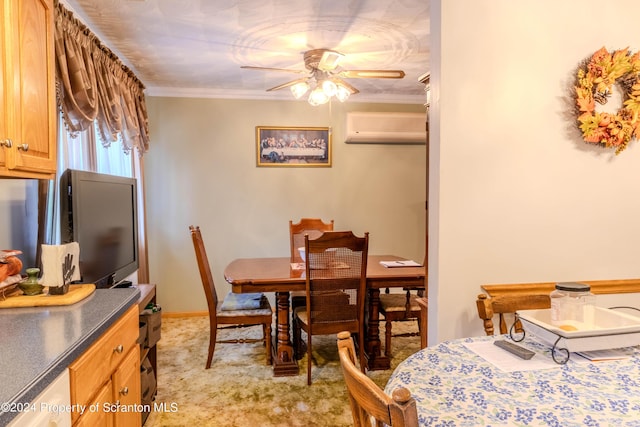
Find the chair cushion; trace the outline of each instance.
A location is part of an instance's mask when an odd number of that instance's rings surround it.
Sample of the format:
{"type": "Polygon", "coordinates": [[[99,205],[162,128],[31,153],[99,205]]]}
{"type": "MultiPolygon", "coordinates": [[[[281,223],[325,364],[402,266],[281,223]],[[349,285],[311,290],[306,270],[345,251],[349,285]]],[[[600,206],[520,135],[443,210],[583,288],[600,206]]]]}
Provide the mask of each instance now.
{"type": "Polygon", "coordinates": [[[247,310],[260,308],[263,295],[262,293],[237,293],[229,292],[225,297],[219,309],[223,311],[240,310],[247,310]]]}
{"type": "MultiPolygon", "coordinates": [[[[402,312],[406,311],[406,294],[392,293],[388,294],[380,294],[380,309],[385,312],[402,312]]],[[[410,311],[420,311],[420,307],[416,301],[416,296],[411,294],[410,301],[410,311]]]]}
{"type": "Polygon", "coordinates": [[[258,308],[252,309],[225,310],[221,310],[221,306],[219,305],[216,315],[221,322],[221,318],[250,317],[253,316],[267,316],[271,317],[273,313],[271,306],[267,298],[263,296],[260,300],[260,304],[258,308]]]}
{"type": "Polygon", "coordinates": [[[273,314],[271,308],[259,308],[257,309],[230,310],[221,311],[220,309],[217,313],[218,318],[232,317],[245,316],[270,316],[273,314]]]}

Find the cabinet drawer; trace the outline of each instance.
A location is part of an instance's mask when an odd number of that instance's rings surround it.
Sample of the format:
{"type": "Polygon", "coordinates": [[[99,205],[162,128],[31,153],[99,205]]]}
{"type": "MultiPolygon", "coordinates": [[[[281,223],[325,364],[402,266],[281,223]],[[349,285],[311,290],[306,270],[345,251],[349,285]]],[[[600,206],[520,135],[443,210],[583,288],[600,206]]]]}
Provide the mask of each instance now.
{"type": "Polygon", "coordinates": [[[134,305],[86,351],[70,366],[71,399],[72,403],[86,405],[91,401],[93,396],[109,379],[118,366],[125,358],[133,347],[137,345],[138,331],[138,306],[134,305]]]}

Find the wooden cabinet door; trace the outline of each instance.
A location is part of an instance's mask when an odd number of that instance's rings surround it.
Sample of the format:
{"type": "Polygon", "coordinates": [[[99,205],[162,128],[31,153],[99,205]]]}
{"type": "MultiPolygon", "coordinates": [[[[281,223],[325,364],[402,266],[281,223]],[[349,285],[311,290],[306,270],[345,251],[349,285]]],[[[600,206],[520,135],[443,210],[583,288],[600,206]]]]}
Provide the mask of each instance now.
{"type": "Polygon", "coordinates": [[[118,402],[122,409],[115,411],[115,426],[130,427],[139,427],[141,424],[141,415],[140,411],[134,409],[139,407],[141,403],[140,366],[140,354],[139,347],[137,344],[129,353],[112,377],[114,402],[118,402]]]}
{"type": "Polygon", "coordinates": [[[4,145],[4,141],[9,138],[8,120],[12,117],[8,110],[12,106],[9,101],[9,97],[6,92],[5,84],[8,80],[10,73],[9,68],[7,64],[7,60],[10,55],[10,49],[7,49],[8,45],[6,34],[11,27],[8,23],[10,19],[10,2],[5,1],[0,8],[0,23],[2,23],[2,28],[0,28],[0,107],[3,111],[0,111],[0,175],[6,168],[7,149],[4,145]]]}
{"type": "Polygon", "coordinates": [[[54,12],[52,0],[10,0],[3,2],[4,13],[3,18],[3,70],[5,86],[2,91],[4,124],[0,124],[0,141],[11,140],[11,147],[3,147],[4,157],[4,168],[1,173],[5,175],[41,178],[52,178],[56,169],[56,118],[54,52],[54,12]]]}
{"type": "Polygon", "coordinates": [[[104,411],[102,406],[106,403],[108,406],[113,402],[112,397],[112,382],[110,381],[102,387],[96,397],[92,404],[94,408],[98,408],[100,410],[93,410],[87,409],[74,426],[75,427],[114,427],[114,416],[112,412],[104,411]]]}

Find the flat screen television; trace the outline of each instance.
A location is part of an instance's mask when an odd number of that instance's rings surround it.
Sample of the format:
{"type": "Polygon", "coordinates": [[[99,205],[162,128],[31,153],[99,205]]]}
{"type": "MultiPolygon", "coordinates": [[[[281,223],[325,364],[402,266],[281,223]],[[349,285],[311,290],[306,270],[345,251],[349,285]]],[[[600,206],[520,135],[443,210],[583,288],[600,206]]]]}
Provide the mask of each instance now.
{"type": "Polygon", "coordinates": [[[95,283],[97,288],[107,288],[115,286],[138,269],[137,184],[136,179],[112,175],[69,169],[63,173],[60,181],[61,191],[61,243],[78,242],[80,249],[79,264],[82,283],[95,283]]]}

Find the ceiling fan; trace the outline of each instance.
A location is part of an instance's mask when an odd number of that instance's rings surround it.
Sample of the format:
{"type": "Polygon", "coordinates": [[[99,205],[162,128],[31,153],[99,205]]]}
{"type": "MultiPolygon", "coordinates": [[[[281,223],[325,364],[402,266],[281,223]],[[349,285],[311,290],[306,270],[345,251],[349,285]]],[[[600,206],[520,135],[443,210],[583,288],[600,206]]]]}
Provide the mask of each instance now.
{"type": "Polygon", "coordinates": [[[240,66],[244,69],[279,71],[300,74],[309,74],[305,77],[293,80],[271,88],[266,91],[273,91],[289,87],[294,97],[298,99],[311,90],[308,101],[313,106],[327,103],[332,96],[343,102],[351,95],[360,92],[355,87],[346,82],[343,78],[379,78],[402,79],[406,74],[401,70],[342,70],[337,67],[344,55],[336,51],[328,49],[313,49],[304,53],[304,61],[306,70],[296,70],[277,68],[250,66],[240,66]]]}

